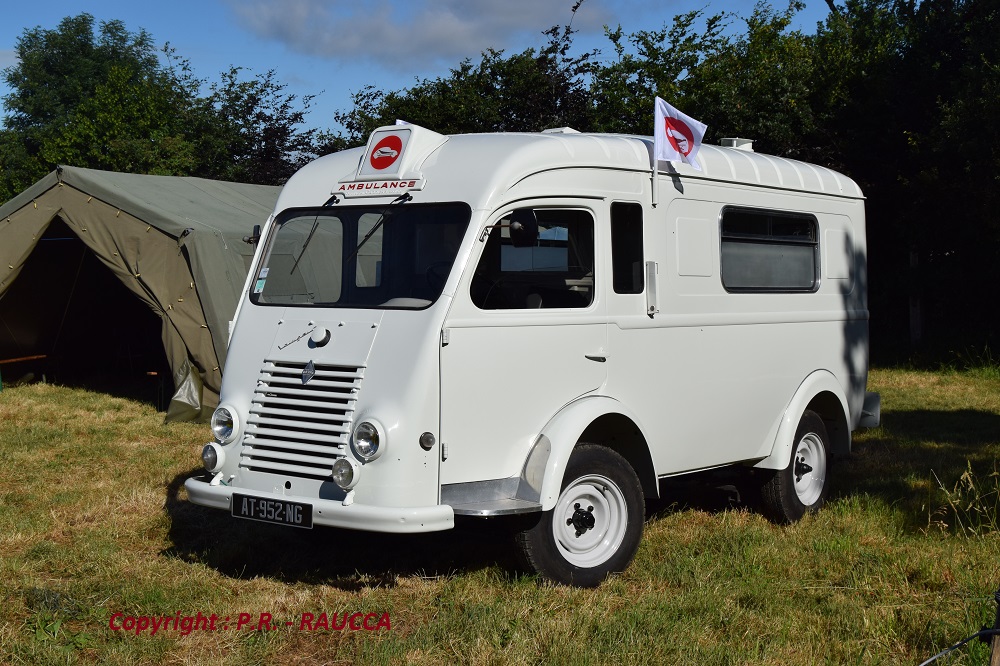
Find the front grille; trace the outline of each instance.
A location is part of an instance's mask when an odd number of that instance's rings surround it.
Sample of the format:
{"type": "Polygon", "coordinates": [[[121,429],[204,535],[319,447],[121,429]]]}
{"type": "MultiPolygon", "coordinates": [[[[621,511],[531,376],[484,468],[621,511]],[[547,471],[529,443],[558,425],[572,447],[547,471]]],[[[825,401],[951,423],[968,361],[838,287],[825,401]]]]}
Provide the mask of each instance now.
{"type": "Polygon", "coordinates": [[[357,396],[363,375],[363,368],[315,364],[315,375],[307,381],[306,363],[267,360],[261,370],[248,417],[240,463],[244,468],[296,477],[326,479],[330,478],[334,461],[346,454],[357,396]]]}

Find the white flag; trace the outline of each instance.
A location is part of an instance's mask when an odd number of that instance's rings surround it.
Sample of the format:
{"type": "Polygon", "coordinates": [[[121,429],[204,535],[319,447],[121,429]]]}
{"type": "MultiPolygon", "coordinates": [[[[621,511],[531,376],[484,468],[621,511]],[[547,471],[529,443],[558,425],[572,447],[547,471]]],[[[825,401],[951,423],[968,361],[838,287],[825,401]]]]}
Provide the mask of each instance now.
{"type": "Polygon", "coordinates": [[[658,161],[683,161],[698,171],[702,170],[696,159],[707,125],[687,116],[657,96],[655,102],[654,159],[658,161]]]}

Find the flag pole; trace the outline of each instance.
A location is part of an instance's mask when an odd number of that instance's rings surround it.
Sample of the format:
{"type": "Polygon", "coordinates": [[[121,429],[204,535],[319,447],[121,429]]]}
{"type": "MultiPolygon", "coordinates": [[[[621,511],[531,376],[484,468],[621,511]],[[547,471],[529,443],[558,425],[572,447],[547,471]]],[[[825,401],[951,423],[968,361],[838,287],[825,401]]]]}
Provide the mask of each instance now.
{"type": "Polygon", "coordinates": [[[652,189],[651,196],[652,207],[656,208],[658,204],[658,155],[656,119],[657,117],[657,98],[654,98],[654,122],[653,143],[651,157],[651,185],[652,189]]]}
{"type": "Polygon", "coordinates": [[[658,203],[658,162],[655,149],[655,147],[652,156],[651,182],[652,184],[652,207],[656,207],[658,203]]]}

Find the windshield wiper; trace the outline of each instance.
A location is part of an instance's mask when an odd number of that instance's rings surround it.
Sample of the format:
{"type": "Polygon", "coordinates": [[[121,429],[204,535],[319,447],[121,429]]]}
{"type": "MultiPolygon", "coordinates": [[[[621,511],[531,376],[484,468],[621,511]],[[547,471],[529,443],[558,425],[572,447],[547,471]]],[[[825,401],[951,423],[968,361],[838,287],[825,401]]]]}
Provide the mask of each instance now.
{"type": "Polygon", "coordinates": [[[401,195],[396,199],[391,202],[384,208],[377,222],[365,236],[345,262],[346,265],[358,254],[361,249],[386,220],[386,216],[390,208],[408,201],[412,199],[412,195],[407,192],[401,195]]]}
{"type": "Polygon", "coordinates": [[[298,264],[305,252],[312,238],[318,227],[318,215],[317,215],[310,231],[297,258],[296,259],[290,271],[290,275],[294,272],[298,264]]]}

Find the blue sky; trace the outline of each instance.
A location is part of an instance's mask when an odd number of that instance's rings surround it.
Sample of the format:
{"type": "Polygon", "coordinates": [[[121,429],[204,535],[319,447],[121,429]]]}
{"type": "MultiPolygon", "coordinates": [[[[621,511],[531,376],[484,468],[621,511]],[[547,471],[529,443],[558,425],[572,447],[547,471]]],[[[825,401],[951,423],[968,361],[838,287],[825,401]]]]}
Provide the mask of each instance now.
{"type": "MultiPolygon", "coordinates": [[[[147,30],[159,45],[168,42],[191,64],[197,77],[214,80],[232,64],[260,73],[274,68],[278,79],[297,95],[317,95],[307,121],[310,126],[331,129],[335,110],[350,108],[350,94],[368,83],[386,91],[408,87],[418,79],[444,75],[465,56],[475,59],[487,47],[516,52],[545,43],[541,31],[553,25],[563,25],[570,19],[571,0],[374,0],[367,2],[336,0],[177,0],[147,2],[140,0],[89,0],[77,1],[6,2],[0,27],[0,69],[15,64],[14,44],[27,27],[55,28],[62,18],[88,11],[98,22],[120,18],[130,31],[147,30]]],[[[729,11],[746,16],[752,11],[753,2],[733,0],[586,0],[573,21],[577,48],[602,48],[605,59],[612,55],[602,27],[621,25],[626,34],[643,29],[657,29],[680,13],[707,6],[709,12],[729,11]]],[[[806,0],[805,9],[796,16],[796,27],[810,33],[829,14],[825,0],[806,0]]],[[[772,6],[784,8],[784,0],[774,0],[772,6]]],[[[0,82],[0,97],[10,91],[0,82]]]]}

